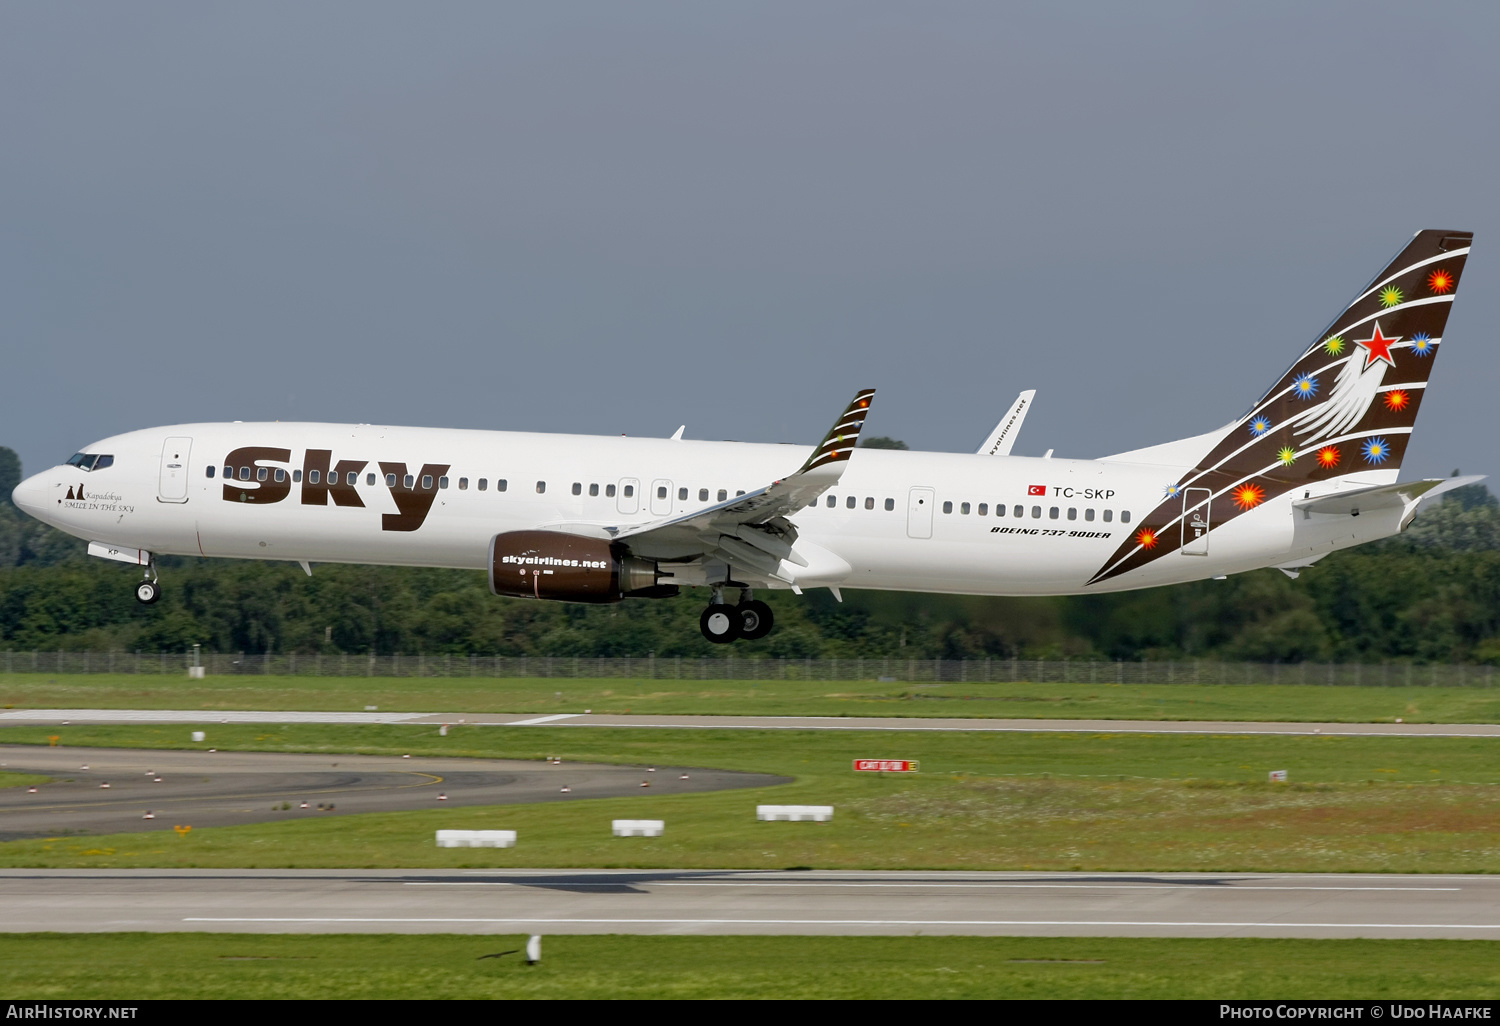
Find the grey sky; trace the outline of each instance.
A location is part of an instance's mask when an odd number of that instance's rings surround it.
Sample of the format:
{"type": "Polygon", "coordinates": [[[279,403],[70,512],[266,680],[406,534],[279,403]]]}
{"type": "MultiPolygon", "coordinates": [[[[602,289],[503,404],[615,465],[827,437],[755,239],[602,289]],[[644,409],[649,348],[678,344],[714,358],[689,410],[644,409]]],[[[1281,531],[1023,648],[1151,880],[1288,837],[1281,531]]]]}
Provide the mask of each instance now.
{"type": "Polygon", "coordinates": [[[1406,466],[1409,473],[1494,472],[1496,344],[1485,324],[1496,293],[1500,214],[1496,193],[1499,6],[1475,4],[845,4],[7,3],[0,7],[0,309],[4,309],[0,435],[33,471],[115,431],[194,420],[304,419],[665,435],[686,421],[689,437],[814,442],[857,387],[879,388],[869,428],[929,449],[972,450],[1024,386],[1041,390],[1015,451],[1089,457],[1196,433],[1236,417],[1418,228],[1472,229],[1478,236],[1406,466]]]}

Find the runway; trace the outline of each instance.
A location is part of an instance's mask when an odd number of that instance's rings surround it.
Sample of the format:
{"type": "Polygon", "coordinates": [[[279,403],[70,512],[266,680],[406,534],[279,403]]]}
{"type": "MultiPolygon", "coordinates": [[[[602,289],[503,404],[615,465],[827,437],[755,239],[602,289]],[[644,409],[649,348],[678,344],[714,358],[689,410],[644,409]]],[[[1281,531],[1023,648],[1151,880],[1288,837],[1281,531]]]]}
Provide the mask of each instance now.
{"type": "Polygon", "coordinates": [[[1164,721],[1088,719],[1021,719],[676,715],[442,713],[255,711],[136,710],[126,709],[37,709],[0,711],[0,726],[172,724],[210,728],[215,724],[440,725],[595,727],[650,729],[682,729],[1015,732],[1377,736],[1382,737],[1500,737],[1500,724],[1378,723],[1224,721],[1164,721]]]}
{"type": "Polygon", "coordinates": [[[1500,938],[1500,878],[1485,876],[781,872],[729,871],[23,870],[0,870],[6,912],[0,931],[219,931],[257,933],[549,933],[1261,937],[1500,938]]]}
{"type": "Polygon", "coordinates": [[[42,836],[171,830],[177,824],[205,827],[362,813],[463,806],[513,804],[639,795],[647,781],[652,793],[674,794],[784,784],[791,778],[699,768],[655,767],[447,758],[81,748],[0,745],[0,769],[52,777],[33,792],[24,787],[0,788],[0,841],[42,836]]]}

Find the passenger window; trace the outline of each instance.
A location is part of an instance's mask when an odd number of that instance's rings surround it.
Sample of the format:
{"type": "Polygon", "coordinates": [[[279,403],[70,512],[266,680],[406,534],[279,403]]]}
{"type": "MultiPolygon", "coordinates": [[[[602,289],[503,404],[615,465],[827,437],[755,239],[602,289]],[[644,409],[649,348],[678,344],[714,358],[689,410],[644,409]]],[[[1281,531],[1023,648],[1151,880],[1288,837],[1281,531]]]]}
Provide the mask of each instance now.
{"type": "Polygon", "coordinates": [[[623,497],[629,498],[634,496],[634,485],[627,484],[623,488],[623,497]]]}
{"type": "Polygon", "coordinates": [[[394,488],[396,485],[396,476],[392,473],[385,474],[385,483],[387,487],[394,488]]]}
{"type": "Polygon", "coordinates": [[[596,498],[599,494],[599,485],[596,483],[591,483],[589,487],[589,495],[596,498]]]}
{"type": "Polygon", "coordinates": [[[1013,516],[1017,518],[1023,517],[1024,513],[1023,506],[1018,504],[1013,507],[1013,516]]]}
{"type": "Polygon", "coordinates": [[[829,495],[826,500],[826,506],[829,508],[835,508],[837,500],[835,496],[829,495]]]}
{"type": "Polygon", "coordinates": [[[657,491],[657,499],[667,499],[667,490],[666,486],[658,486],[657,491]]]}
{"type": "Polygon", "coordinates": [[[376,476],[373,472],[366,475],[366,486],[374,486],[376,483],[376,476]]]}
{"type": "Polygon", "coordinates": [[[212,466],[206,467],[206,477],[212,479],[215,475],[216,468],[212,466]]]}
{"type": "Polygon", "coordinates": [[[423,490],[431,490],[433,486],[433,479],[431,475],[422,475],[421,486],[423,490]]]}
{"type": "Polygon", "coordinates": [[[700,488],[698,496],[698,500],[701,502],[707,502],[709,495],[709,490],[705,488],[700,488]]]}
{"type": "Polygon", "coordinates": [[[886,498],[884,505],[885,510],[890,511],[894,510],[894,498],[886,498]]]}
{"type": "Polygon", "coordinates": [[[581,482],[574,482],[572,485],[572,494],[576,496],[582,494],[582,486],[581,482]]]}
{"type": "Polygon", "coordinates": [[[227,480],[234,478],[234,468],[226,465],[223,469],[223,478],[227,480]]]}
{"type": "Polygon", "coordinates": [[[605,493],[606,497],[614,497],[616,494],[616,485],[612,484],[607,484],[606,486],[605,493]]]}
{"type": "Polygon", "coordinates": [[[849,495],[846,500],[846,507],[850,509],[856,508],[857,500],[854,495],[849,495]]]}
{"type": "Polygon", "coordinates": [[[719,489],[717,495],[717,501],[721,502],[726,501],[728,497],[727,490],[723,489],[719,489]]]}
{"type": "Polygon", "coordinates": [[[277,468],[274,474],[274,478],[277,483],[282,483],[286,481],[286,471],[281,468],[277,468]]]}
{"type": "Polygon", "coordinates": [[[1055,520],[1059,518],[1059,507],[1050,507],[1049,512],[1049,518],[1055,520]]]}
{"type": "Polygon", "coordinates": [[[496,492],[504,492],[508,490],[508,483],[507,479],[497,479],[495,486],[496,492]]]}
{"type": "Polygon", "coordinates": [[[1084,517],[1085,521],[1092,522],[1095,518],[1095,511],[1092,507],[1085,510],[1084,517]]]}
{"type": "Polygon", "coordinates": [[[302,469],[294,469],[292,477],[294,482],[300,483],[302,480],[302,469]]]}
{"type": "Polygon", "coordinates": [[[963,515],[968,515],[971,510],[970,503],[964,501],[960,506],[960,513],[963,515]]]}
{"type": "Polygon", "coordinates": [[[479,478],[477,484],[477,491],[486,491],[488,486],[488,479],[484,478],[479,478]]]}
{"type": "Polygon", "coordinates": [[[544,494],[546,490],[546,482],[539,479],[536,483],[535,490],[537,494],[544,494]]]}
{"type": "Polygon", "coordinates": [[[689,491],[687,487],[680,487],[678,491],[678,501],[687,500],[688,498],[689,491]]]}
{"type": "MultiPolygon", "coordinates": [[[[450,479],[446,476],[440,476],[438,481],[440,489],[446,489],[449,487],[450,479]]],[[[424,487],[428,487],[427,486],[424,479],[424,487]]]]}
{"type": "Polygon", "coordinates": [[[1067,512],[1067,519],[1072,521],[1077,519],[1077,509],[1070,507],[1067,512]]]}
{"type": "Polygon", "coordinates": [[[1121,511],[1120,517],[1121,523],[1129,523],[1131,519],[1131,515],[1130,511],[1121,511]]]}
{"type": "Polygon", "coordinates": [[[1042,510],[1040,506],[1033,506],[1031,513],[1032,518],[1040,518],[1042,514],[1042,510]]]}
{"type": "Polygon", "coordinates": [[[995,515],[998,517],[1006,517],[1006,506],[1003,504],[996,504],[995,509],[995,515]]]}
{"type": "Polygon", "coordinates": [[[1111,522],[1113,519],[1113,511],[1109,509],[1105,509],[1103,512],[1103,522],[1111,522]]]}
{"type": "Polygon", "coordinates": [[[988,504],[984,503],[979,503],[977,509],[977,515],[984,516],[988,514],[988,504]]]}
{"type": "Polygon", "coordinates": [[[865,502],[865,509],[872,510],[875,508],[875,501],[873,497],[866,497],[865,502]]]}
{"type": "Polygon", "coordinates": [[[953,503],[950,501],[944,501],[942,508],[942,512],[946,514],[951,514],[953,511],[953,503]]]}
{"type": "Polygon", "coordinates": [[[745,495],[745,490],[737,490],[736,493],[736,497],[745,495]]]}
{"type": "Polygon", "coordinates": [[[458,484],[459,490],[467,490],[469,485],[469,479],[465,477],[460,477],[458,484]]]}
{"type": "MultiPolygon", "coordinates": [[[[403,487],[408,490],[412,489],[415,483],[415,479],[414,475],[406,474],[403,479],[403,487]]],[[[310,476],[310,480],[316,484],[316,470],[310,476]]]]}

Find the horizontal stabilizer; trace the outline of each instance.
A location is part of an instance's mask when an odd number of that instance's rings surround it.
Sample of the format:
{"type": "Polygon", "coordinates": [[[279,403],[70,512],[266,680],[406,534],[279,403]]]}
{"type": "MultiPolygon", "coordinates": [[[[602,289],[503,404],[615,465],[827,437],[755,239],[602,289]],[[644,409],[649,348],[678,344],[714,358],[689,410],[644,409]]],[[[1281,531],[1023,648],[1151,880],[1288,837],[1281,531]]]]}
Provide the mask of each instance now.
{"type": "Polygon", "coordinates": [[[1295,500],[1292,506],[1305,512],[1329,515],[1354,515],[1381,509],[1404,508],[1414,502],[1483,480],[1486,475],[1471,475],[1466,477],[1427,479],[1345,490],[1307,499],[1295,500]]]}

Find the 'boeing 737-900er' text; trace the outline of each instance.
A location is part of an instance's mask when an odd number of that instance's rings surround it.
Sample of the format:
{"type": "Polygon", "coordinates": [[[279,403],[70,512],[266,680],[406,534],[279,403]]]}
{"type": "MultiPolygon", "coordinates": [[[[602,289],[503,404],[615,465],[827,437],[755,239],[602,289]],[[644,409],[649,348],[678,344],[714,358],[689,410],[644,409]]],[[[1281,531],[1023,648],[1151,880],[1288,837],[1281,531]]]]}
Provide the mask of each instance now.
{"type": "Polygon", "coordinates": [[[31,515],[89,542],[89,553],[145,567],[136,595],[147,604],[159,597],[156,554],[299,561],[409,565],[484,569],[495,595],[594,603],[674,595],[682,585],[711,589],[701,628],[712,642],[762,638],[772,627],[771,609],[753,597],[754,588],[859,588],[985,595],[1054,595],[1144,588],[1274,566],[1294,575],[1331,551],[1401,532],[1423,499],[1471,479],[1397,481],[1470,247],[1470,232],[1420,231],[1242,417],[1210,433],[1093,460],[1012,457],[1007,453],[1030,394],[1025,392],[986,454],[954,454],[855,448],[875,391],[861,390],[812,451],[765,444],[589,436],[309,423],[194,423],[118,434],[19,484],[13,501],[31,515]]]}

